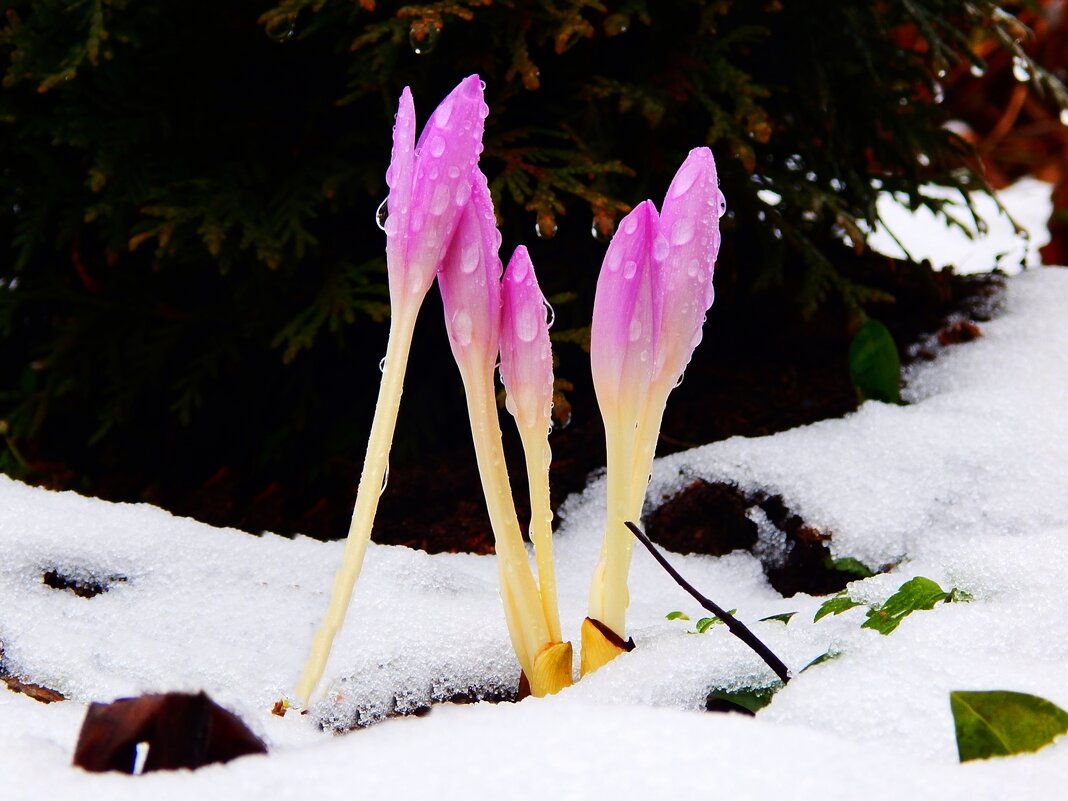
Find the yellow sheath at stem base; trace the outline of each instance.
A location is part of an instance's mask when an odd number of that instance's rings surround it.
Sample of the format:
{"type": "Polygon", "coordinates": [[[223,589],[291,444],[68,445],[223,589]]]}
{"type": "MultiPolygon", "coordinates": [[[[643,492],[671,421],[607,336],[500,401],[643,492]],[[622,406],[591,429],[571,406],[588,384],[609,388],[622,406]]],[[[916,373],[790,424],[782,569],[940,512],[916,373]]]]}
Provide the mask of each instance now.
{"type": "Polygon", "coordinates": [[[532,674],[529,678],[531,695],[538,697],[555,694],[561,690],[572,685],[573,648],[570,642],[557,642],[546,646],[535,656],[532,674]]]}
{"type": "Polygon", "coordinates": [[[624,642],[602,623],[597,622],[588,617],[583,620],[581,631],[580,678],[597,670],[623,653],[627,652],[633,648],[633,644],[629,642],[624,642]]]}

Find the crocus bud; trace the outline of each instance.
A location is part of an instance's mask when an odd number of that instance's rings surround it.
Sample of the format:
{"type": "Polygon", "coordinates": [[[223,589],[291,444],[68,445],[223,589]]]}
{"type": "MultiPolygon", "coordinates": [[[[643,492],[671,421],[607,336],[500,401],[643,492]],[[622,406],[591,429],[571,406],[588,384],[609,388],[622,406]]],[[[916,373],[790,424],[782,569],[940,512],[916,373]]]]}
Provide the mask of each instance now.
{"type": "Polygon", "coordinates": [[[599,406],[606,419],[633,418],[640,413],[651,378],[659,324],[658,311],[653,302],[654,275],[653,242],[657,234],[658,216],[652,201],[643,201],[623,219],[607,250],[596,288],[591,333],[591,369],[599,406]]]}
{"type": "Polygon", "coordinates": [[[652,242],[652,255],[655,262],[653,289],[658,321],[658,335],[652,381],[670,388],[677,383],[701,338],[705,316],[714,299],[713,272],[720,245],[719,219],[725,208],[725,202],[719,190],[716,166],[711,151],[703,147],[692,150],[674,177],[663,204],[657,233],[652,242]]]}
{"type": "Polygon", "coordinates": [[[400,99],[394,132],[392,156],[386,179],[389,186],[388,215],[384,225],[387,237],[386,251],[391,302],[395,310],[407,306],[409,296],[422,300],[428,290],[471,195],[472,173],[482,149],[482,135],[488,108],[484,102],[482,85],[476,74],[465,79],[444,99],[431,116],[416,144],[414,107],[410,90],[405,87],[400,99]]]}
{"type": "Polygon", "coordinates": [[[500,374],[506,390],[506,407],[515,418],[519,428],[538,428],[544,432],[549,429],[553,388],[552,356],[544,300],[527,249],[520,245],[515,251],[506,269],[502,285],[502,317],[500,347],[500,374]]]}
{"type": "Polygon", "coordinates": [[[501,301],[499,246],[501,242],[487,180],[477,167],[471,173],[471,191],[450,246],[442,262],[438,277],[450,343],[455,358],[460,367],[482,368],[491,374],[498,352],[500,333],[501,301]]]}

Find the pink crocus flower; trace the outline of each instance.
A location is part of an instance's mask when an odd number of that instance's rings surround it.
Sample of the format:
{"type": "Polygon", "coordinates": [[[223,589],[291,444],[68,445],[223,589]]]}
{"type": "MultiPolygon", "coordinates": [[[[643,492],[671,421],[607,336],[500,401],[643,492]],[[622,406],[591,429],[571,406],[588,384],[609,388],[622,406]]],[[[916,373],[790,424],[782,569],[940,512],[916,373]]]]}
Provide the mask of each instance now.
{"type": "Polygon", "coordinates": [[[321,677],[336,634],[343,621],[364,560],[386,472],[416,317],[469,203],[482,144],[484,120],[488,113],[478,75],[466,77],[435,109],[416,143],[416,122],[411,91],[406,87],[401,95],[393,133],[392,160],[385,176],[389,189],[386,234],[386,255],[391,305],[390,330],[379,393],[343,560],[334,580],[330,601],[322,622],[314,636],[305,668],[294,692],[299,704],[307,704],[321,677]]]}
{"type": "Polygon", "coordinates": [[[589,617],[607,626],[622,639],[625,635],[625,612],[629,601],[626,582],[633,539],[623,524],[639,518],[667,397],[678,382],[700,339],[704,318],[714,298],[712,275],[720,243],[719,219],[725,204],[719,189],[714,159],[707,147],[692,150],[671,183],[659,217],[651,201],[645,201],[624,218],[607,252],[598,281],[591,336],[591,363],[597,399],[605,422],[608,463],[608,516],[605,538],[591,588],[589,617]]]}

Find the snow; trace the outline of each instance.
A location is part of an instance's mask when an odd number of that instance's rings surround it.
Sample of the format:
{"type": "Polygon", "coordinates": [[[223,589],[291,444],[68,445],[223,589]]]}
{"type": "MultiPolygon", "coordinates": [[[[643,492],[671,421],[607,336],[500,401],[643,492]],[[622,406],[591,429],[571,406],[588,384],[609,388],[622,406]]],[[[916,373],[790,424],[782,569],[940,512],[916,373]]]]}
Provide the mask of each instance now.
{"type": "MultiPolygon", "coordinates": [[[[461,694],[495,695],[513,688],[518,674],[500,611],[494,559],[371,545],[348,618],[325,673],[325,691],[307,715],[272,716],[269,708],[294,685],[325,603],[343,545],[213,528],[148,506],[116,504],[37,489],[0,477],[0,644],[5,672],[62,691],[69,700],[47,706],[0,687],[0,765],[5,799],[72,797],[204,799],[400,797],[445,799],[621,796],[824,799],[1055,798],[1068,772],[1068,737],[1035,754],[958,765],[948,695],[951,690],[1007,689],[1037,694],[1068,709],[1068,632],[1061,612],[1068,602],[1068,297],[1068,269],[1040,267],[1010,278],[998,312],[975,342],[940,349],[935,360],[908,369],[905,407],[868,403],[854,414],[763,438],[735,438],[657,460],[649,499],[665,499],[698,476],[780,495],[807,522],[833,534],[832,553],[893,570],[850,585],[852,597],[878,604],[917,574],[969,592],[975,599],[912,614],[888,637],[862,627],[864,608],[811,622],[822,597],[782,597],[767,583],[756,556],[738,552],[721,557],[669,555],[688,580],[743,619],[790,666],[796,677],[754,718],[701,712],[709,690],[769,684],[770,669],[720,625],[699,636],[688,622],[664,618],[678,608],[695,620],[703,613],[640,548],[635,550],[628,624],[638,647],[556,697],[501,704],[435,704],[429,716],[393,718],[339,737],[332,729],[370,723],[461,694]],[[269,745],[270,753],[199,770],[129,776],[86,773],[69,765],[87,703],[147,692],[201,689],[242,717],[269,745]],[[106,592],[89,599],[41,583],[46,570],[111,584],[106,592]],[[801,668],[831,649],[842,655],[801,673],[801,668]],[[796,611],[788,625],[759,618],[796,611]]],[[[598,477],[565,504],[555,542],[564,634],[577,643],[590,575],[599,550],[605,499],[605,479],[598,477]]],[[[941,232],[918,219],[905,228],[913,254],[944,242],[941,232]]],[[[1041,218],[1049,189],[1023,184],[1017,218],[1041,218]]],[[[996,227],[982,244],[986,268],[1017,243],[996,227]]],[[[765,517],[761,534],[771,548],[777,533],[765,517]]]]}

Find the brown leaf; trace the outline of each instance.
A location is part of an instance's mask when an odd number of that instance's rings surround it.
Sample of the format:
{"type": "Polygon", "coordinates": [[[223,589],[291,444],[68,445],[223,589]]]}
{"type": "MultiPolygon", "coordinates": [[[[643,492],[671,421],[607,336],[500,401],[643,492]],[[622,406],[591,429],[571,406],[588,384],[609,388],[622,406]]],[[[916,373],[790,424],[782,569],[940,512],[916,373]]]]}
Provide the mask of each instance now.
{"type": "Polygon", "coordinates": [[[4,676],[3,680],[6,685],[11,691],[29,696],[29,697],[42,703],[50,703],[65,700],[65,696],[61,692],[39,685],[23,681],[13,676],[4,676]]]}
{"type": "Polygon", "coordinates": [[[243,755],[268,752],[264,743],[249,730],[239,718],[216,704],[202,692],[197,694],[172,693],[117,700],[110,704],[94,703],[90,705],[80,733],[73,760],[75,765],[94,772],[115,771],[134,773],[137,745],[143,743],[149,748],[143,771],[195,768],[219,762],[225,762],[243,755]]]}

